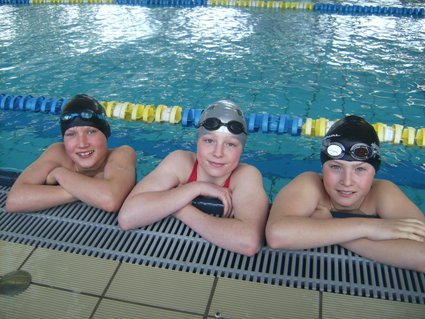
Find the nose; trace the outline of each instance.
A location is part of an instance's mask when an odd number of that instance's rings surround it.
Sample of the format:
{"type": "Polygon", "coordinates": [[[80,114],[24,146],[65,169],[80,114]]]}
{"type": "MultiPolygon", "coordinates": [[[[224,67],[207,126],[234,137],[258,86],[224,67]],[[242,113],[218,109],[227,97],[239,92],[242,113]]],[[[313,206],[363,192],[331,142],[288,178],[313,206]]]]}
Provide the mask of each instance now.
{"type": "Polygon", "coordinates": [[[345,169],[342,174],[340,183],[345,186],[350,186],[352,183],[352,174],[351,170],[345,169]]]}
{"type": "Polygon", "coordinates": [[[87,147],[88,145],[88,139],[86,135],[87,134],[81,133],[79,133],[78,136],[78,146],[81,148],[87,147]]]}
{"type": "Polygon", "coordinates": [[[216,143],[214,149],[213,155],[216,157],[222,157],[223,155],[223,147],[224,147],[223,143],[216,143]]]}

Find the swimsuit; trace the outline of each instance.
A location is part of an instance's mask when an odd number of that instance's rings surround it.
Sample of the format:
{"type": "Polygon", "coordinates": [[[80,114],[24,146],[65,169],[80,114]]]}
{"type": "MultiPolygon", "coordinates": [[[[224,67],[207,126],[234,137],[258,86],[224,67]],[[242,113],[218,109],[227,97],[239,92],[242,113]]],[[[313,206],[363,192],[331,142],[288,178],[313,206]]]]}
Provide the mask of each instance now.
{"type": "Polygon", "coordinates": [[[351,213],[345,212],[331,211],[331,214],[333,218],[348,218],[352,217],[367,218],[379,218],[379,216],[375,215],[370,215],[358,213],[351,213]]]}
{"type": "MultiPolygon", "coordinates": [[[[194,182],[197,181],[197,170],[198,162],[199,161],[195,160],[191,174],[187,182],[188,183],[194,182]]],[[[229,188],[231,176],[231,174],[226,180],[223,186],[225,188],[229,188]]]]}

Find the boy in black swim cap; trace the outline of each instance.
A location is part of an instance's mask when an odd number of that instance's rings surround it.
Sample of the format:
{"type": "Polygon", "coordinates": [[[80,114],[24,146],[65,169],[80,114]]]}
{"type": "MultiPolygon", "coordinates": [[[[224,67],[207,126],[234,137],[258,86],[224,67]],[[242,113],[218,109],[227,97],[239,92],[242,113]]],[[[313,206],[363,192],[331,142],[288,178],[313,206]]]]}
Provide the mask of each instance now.
{"type": "Polygon", "coordinates": [[[75,96],[65,104],[60,116],[60,126],[64,141],[50,146],[35,162],[22,172],[10,191],[6,203],[6,210],[10,212],[32,212],[58,205],[80,200],[109,212],[114,212],[118,210],[135,183],[136,153],[130,146],[123,146],[113,149],[108,148],[107,139],[110,135],[110,127],[106,119],[104,110],[101,104],[93,98],[83,94],[75,96]]]}
{"type": "Polygon", "coordinates": [[[79,126],[89,126],[97,128],[100,131],[109,139],[111,132],[109,124],[106,119],[106,114],[102,105],[96,100],[89,96],[84,94],[76,95],[76,96],[65,104],[61,112],[60,123],[62,135],[63,137],[66,130],[72,127],[79,126]]]}
{"type": "Polygon", "coordinates": [[[344,118],[333,125],[329,130],[323,140],[320,155],[322,164],[329,160],[333,160],[338,159],[348,161],[363,161],[372,165],[377,173],[381,164],[380,151],[380,143],[377,134],[373,127],[362,118],[354,115],[351,115],[344,118]]]}
{"type": "Polygon", "coordinates": [[[180,220],[209,241],[223,248],[246,255],[253,255],[261,249],[264,238],[264,230],[269,204],[263,186],[261,173],[251,165],[240,163],[240,159],[247,136],[246,124],[241,108],[231,100],[220,100],[208,106],[201,116],[197,133],[197,153],[180,150],[171,153],[148,175],[139,182],[125,201],[118,217],[119,226],[126,230],[147,225],[171,215],[180,220]],[[224,209],[223,217],[206,214],[191,203],[200,195],[218,199],[223,203],[224,209]]]}
{"type": "Polygon", "coordinates": [[[373,126],[359,116],[348,116],[333,124],[323,139],[320,154],[322,165],[322,174],[311,172],[302,173],[294,179],[278,193],[272,206],[266,228],[267,243],[273,248],[288,249],[304,249],[334,244],[340,245],[370,259],[395,266],[425,272],[425,217],[416,205],[406,197],[400,189],[392,182],[373,178],[381,165],[379,141],[373,126]]]}

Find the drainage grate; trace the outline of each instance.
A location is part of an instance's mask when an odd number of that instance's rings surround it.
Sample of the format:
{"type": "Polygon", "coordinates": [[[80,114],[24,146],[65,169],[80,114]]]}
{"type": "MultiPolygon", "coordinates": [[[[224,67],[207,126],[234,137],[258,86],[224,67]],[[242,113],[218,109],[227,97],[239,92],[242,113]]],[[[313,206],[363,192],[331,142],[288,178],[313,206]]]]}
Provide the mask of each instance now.
{"type": "Polygon", "coordinates": [[[109,214],[80,202],[52,208],[39,213],[21,214],[9,214],[3,210],[9,186],[1,186],[0,191],[0,240],[14,242],[125,262],[190,272],[291,287],[400,301],[418,304],[425,304],[425,274],[379,264],[363,258],[337,245],[316,249],[297,251],[285,251],[275,250],[265,247],[255,256],[248,257],[219,248],[209,243],[179,221],[171,217],[146,227],[124,232],[117,227],[116,214],[109,214]]]}

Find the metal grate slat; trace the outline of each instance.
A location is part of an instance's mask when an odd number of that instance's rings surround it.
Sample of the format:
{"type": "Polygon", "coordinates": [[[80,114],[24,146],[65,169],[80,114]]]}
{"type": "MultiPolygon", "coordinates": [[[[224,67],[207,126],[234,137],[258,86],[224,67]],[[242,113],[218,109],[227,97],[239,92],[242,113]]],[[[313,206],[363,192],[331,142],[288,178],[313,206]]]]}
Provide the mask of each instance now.
{"type": "Polygon", "coordinates": [[[425,274],[380,264],[361,257],[339,246],[332,246],[300,251],[289,251],[275,250],[265,247],[255,256],[248,257],[225,250],[209,243],[177,219],[171,217],[148,226],[126,232],[121,230],[117,224],[116,215],[99,210],[80,202],[60,206],[36,213],[22,214],[10,214],[4,211],[4,206],[9,187],[1,186],[0,191],[0,240],[25,244],[136,264],[153,266],[201,274],[205,274],[277,285],[391,300],[425,305],[425,274]]]}

